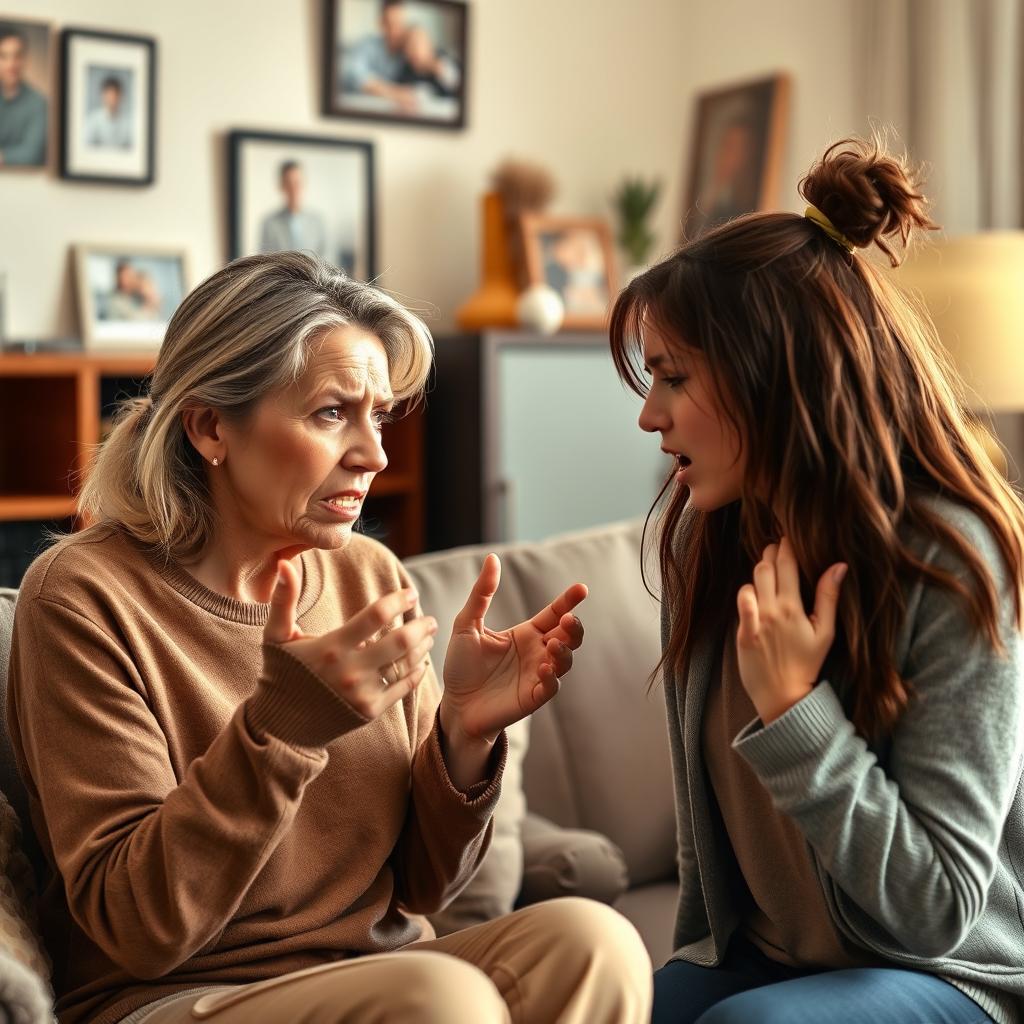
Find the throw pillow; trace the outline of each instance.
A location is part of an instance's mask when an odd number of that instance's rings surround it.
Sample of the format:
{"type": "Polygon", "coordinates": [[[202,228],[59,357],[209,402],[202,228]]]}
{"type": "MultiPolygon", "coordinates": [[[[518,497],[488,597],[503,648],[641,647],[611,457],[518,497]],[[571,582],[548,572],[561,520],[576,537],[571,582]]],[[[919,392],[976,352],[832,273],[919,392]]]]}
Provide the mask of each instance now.
{"type": "Polygon", "coordinates": [[[528,812],[523,820],[522,833],[524,864],[522,886],[517,905],[524,906],[546,899],[567,896],[580,896],[611,904],[629,888],[628,868],[622,851],[607,837],[595,831],[563,828],[536,814],[528,812]]]}

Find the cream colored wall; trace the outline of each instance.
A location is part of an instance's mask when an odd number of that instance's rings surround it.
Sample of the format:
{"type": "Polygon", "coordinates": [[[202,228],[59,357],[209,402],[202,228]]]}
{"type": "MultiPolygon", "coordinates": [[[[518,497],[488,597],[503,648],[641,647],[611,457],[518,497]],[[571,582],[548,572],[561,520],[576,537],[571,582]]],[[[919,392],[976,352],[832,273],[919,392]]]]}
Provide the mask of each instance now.
{"type": "Polygon", "coordinates": [[[159,42],[157,181],[145,189],[66,183],[51,173],[0,175],[0,269],[9,279],[8,330],[13,337],[38,338],[77,334],[69,249],[76,240],[188,245],[197,279],[215,270],[226,257],[225,133],[237,128],[373,139],[378,148],[378,259],[384,285],[433,310],[428,319],[437,332],[452,327],[454,308],[474,289],[478,274],[477,205],[489,171],[509,153],[543,161],[561,183],[556,209],[566,212],[609,215],[608,195],[624,173],[657,174],[668,186],[658,217],[661,250],[670,248],[675,234],[695,93],[702,88],[785,68],[794,81],[789,147],[784,165],[782,206],[796,209],[795,180],[829,138],[863,126],[855,92],[852,0],[476,0],[472,3],[469,127],[463,132],[446,132],[320,117],[320,3],[315,0],[195,0],[142,4],[132,0],[6,0],[4,14],[52,19],[53,23],[153,35],[159,42]]]}

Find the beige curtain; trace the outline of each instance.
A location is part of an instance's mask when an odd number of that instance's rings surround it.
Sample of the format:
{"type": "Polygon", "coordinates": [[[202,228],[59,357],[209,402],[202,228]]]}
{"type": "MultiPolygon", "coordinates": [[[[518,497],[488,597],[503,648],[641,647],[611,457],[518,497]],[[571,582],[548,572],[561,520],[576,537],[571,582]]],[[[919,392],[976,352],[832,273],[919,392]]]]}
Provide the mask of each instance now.
{"type": "Polygon", "coordinates": [[[913,157],[929,165],[929,193],[935,201],[936,218],[951,235],[993,228],[1024,227],[1024,0],[857,0],[860,83],[867,118],[894,126],[913,157]]]}

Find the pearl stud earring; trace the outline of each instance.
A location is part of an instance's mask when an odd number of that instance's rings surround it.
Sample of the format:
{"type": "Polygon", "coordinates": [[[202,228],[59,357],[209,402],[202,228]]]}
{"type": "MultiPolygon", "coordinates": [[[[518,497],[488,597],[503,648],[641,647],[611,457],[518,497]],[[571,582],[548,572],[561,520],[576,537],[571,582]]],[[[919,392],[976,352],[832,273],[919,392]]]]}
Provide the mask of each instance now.
{"type": "Polygon", "coordinates": [[[217,457],[213,457],[211,461],[213,466],[218,466],[220,461],[217,457]]]}

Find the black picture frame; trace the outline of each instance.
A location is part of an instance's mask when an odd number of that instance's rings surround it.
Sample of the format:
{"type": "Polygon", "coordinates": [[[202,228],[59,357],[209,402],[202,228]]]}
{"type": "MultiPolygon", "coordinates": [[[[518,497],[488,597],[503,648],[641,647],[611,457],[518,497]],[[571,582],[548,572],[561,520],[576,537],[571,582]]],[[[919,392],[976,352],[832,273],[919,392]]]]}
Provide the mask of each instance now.
{"type": "Polygon", "coordinates": [[[61,32],[60,71],[61,118],[59,171],[62,178],[70,181],[142,187],[155,182],[157,133],[156,100],[157,76],[157,42],[153,37],[107,32],[69,26],[61,32]],[[91,137],[88,119],[102,116],[104,112],[98,107],[89,108],[89,91],[96,91],[93,81],[81,82],[78,61],[86,56],[75,54],[76,45],[86,49],[90,43],[94,44],[94,55],[101,54],[100,44],[126,48],[126,56],[136,49],[135,66],[123,66],[104,72],[102,66],[84,67],[88,72],[97,71],[107,76],[100,84],[101,95],[108,93],[107,82],[115,82],[120,96],[126,95],[130,87],[135,89],[134,101],[127,114],[118,121],[108,117],[106,130],[99,126],[91,137]],[[125,146],[121,141],[124,137],[130,140],[125,146]],[[134,141],[136,129],[140,137],[134,141]]]}
{"type": "MultiPolygon", "coordinates": [[[[362,215],[351,218],[362,225],[362,231],[356,231],[353,265],[338,257],[338,245],[330,241],[331,250],[319,254],[361,280],[372,280],[377,276],[376,231],[375,148],[369,140],[248,130],[233,130],[228,135],[228,234],[230,259],[260,251],[271,251],[258,244],[252,245],[253,231],[247,215],[246,157],[253,147],[265,146],[261,163],[278,169],[278,175],[285,163],[307,161],[323,153],[355,153],[361,161],[362,215]],[[280,148],[280,153],[272,154],[275,146],[280,148]]],[[[328,241],[341,234],[348,238],[347,230],[338,231],[338,213],[335,209],[326,234],[328,241]]],[[[267,194],[266,178],[262,175],[258,187],[267,194]]],[[[327,190],[321,180],[320,196],[327,190]]],[[[264,212],[264,223],[270,215],[264,212]]]]}
{"type": "Polygon", "coordinates": [[[360,95],[354,90],[340,87],[346,75],[346,56],[342,45],[346,27],[344,9],[354,10],[356,6],[382,8],[382,0],[321,0],[323,32],[322,73],[322,112],[324,116],[394,123],[446,130],[463,130],[467,122],[467,82],[469,70],[469,29],[470,7],[464,0],[393,0],[394,6],[427,13],[433,9],[437,14],[450,16],[452,29],[448,34],[448,46],[456,51],[449,64],[457,73],[457,85],[442,81],[444,76],[417,72],[407,63],[401,74],[410,79],[387,83],[411,89],[426,112],[402,111],[395,102],[360,95]]]}

